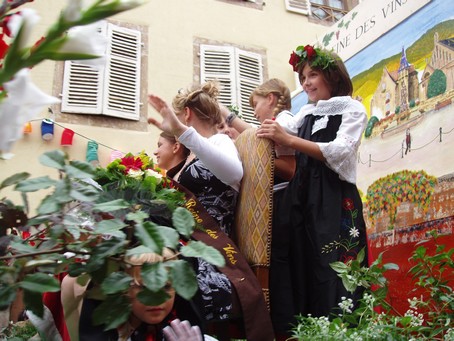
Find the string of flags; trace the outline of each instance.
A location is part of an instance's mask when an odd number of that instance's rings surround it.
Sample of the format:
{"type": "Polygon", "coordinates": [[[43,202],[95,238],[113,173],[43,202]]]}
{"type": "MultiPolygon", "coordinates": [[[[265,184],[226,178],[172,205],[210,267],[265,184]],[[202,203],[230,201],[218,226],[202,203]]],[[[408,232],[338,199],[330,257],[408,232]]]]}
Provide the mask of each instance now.
{"type": "Polygon", "coordinates": [[[55,125],[63,128],[60,139],[60,145],[67,147],[72,146],[75,134],[87,140],[86,159],[87,162],[99,162],[98,151],[100,145],[111,150],[110,158],[110,162],[118,158],[122,158],[126,153],[96,141],[88,137],[76,132],[71,129],[67,128],[50,118],[45,118],[41,119],[32,120],[26,123],[23,129],[23,134],[31,134],[33,131],[33,127],[32,122],[37,121],[41,121],[40,129],[42,139],[46,141],[50,141],[54,139],[55,135],[55,125]]]}

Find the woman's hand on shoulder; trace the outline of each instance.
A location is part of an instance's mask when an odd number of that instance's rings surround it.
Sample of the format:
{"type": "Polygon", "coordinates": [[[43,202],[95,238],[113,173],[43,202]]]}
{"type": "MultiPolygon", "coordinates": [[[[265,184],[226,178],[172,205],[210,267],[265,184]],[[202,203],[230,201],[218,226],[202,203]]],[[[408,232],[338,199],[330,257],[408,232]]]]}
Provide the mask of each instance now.
{"type": "Polygon", "coordinates": [[[257,130],[256,136],[266,138],[273,140],[277,144],[283,146],[288,146],[288,137],[290,136],[280,125],[280,124],[273,119],[266,119],[257,130]]]}

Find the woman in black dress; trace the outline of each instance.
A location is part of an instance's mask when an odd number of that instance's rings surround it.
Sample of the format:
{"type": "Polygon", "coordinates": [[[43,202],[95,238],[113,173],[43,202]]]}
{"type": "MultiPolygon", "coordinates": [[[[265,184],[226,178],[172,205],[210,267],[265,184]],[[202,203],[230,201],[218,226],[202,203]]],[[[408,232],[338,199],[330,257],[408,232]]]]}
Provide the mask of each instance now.
{"type": "Polygon", "coordinates": [[[329,266],[332,262],[353,260],[361,249],[366,247],[366,232],[362,209],[362,203],[356,187],[356,155],[367,120],[365,108],[361,103],[351,98],[353,86],[343,62],[333,53],[307,45],[298,47],[291,57],[290,63],[298,74],[300,82],[309,99],[309,104],[305,105],[294,117],[292,121],[282,126],[274,120],[266,120],[258,130],[257,136],[272,139],[276,144],[293,148],[296,152],[296,172],[285,191],[277,209],[280,214],[273,223],[273,235],[280,234],[278,241],[272,241],[270,276],[270,302],[273,324],[276,333],[288,336],[296,315],[329,316],[335,312],[343,297],[352,298],[355,303],[361,294],[361,290],[352,294],[347,292],[336,272],[329,266]]]}

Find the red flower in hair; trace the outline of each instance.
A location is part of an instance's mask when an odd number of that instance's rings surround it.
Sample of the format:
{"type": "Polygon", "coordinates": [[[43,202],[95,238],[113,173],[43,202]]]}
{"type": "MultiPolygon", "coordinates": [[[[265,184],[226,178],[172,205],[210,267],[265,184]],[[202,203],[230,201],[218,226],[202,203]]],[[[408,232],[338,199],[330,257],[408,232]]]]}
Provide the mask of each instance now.
{"type": "Polygon", "coordinates": [[[314,58],[317,54],[314,48],[310,45],[306,45],[304,48],[305,52],[306,50],[307,55],[307,59],[310,60],[314,58]]]}
{"type": "Polygon", "coordinates": [[[293,51],[291,55],[289,60],[289,64],[292,65],[294,73],[295,71],[296,73],[298,69],[298,65],[300,61],[300,56],[293,51]]]}
{"type": "Polygon", "coordinates": [[[3,59],[6,54],[7,51],[9,47],[9,45],[4,41],[3,36],[2,34],[0,37],[0,59],[3,59]]]}

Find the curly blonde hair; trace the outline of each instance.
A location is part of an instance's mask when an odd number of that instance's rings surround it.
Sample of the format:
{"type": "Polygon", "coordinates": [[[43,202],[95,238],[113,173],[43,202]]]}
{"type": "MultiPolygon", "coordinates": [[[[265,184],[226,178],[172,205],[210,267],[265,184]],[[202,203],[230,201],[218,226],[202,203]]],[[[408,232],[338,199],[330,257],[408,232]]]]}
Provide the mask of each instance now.
{"type": "Polygon", "coordinates": [[[172,104],[174,109],[177,114],[181,113],[185,107],[192,109],[198,118],[202,121],[206,121],[214,125],[216,125],[222,122],[222,118],[219,104],[217,99],[219,95],[219,83],[215,81],[209,81],[202,85],[193,85],[186,89],[181,89],[174,98],[172,104]]]}
{"type": "Polygon", "coordinates": [[[266,81],[254,89],[249,98],[249,102],[252,108],[253,106],[253,96],[258,96],[265,97],[271,93],[277,96],[277,103],[273,111],[273,116],[275,116],[282,111],[291,109],[291,95],[290,90],[285,83],[281,79],[273,78],[266,81]]]}

